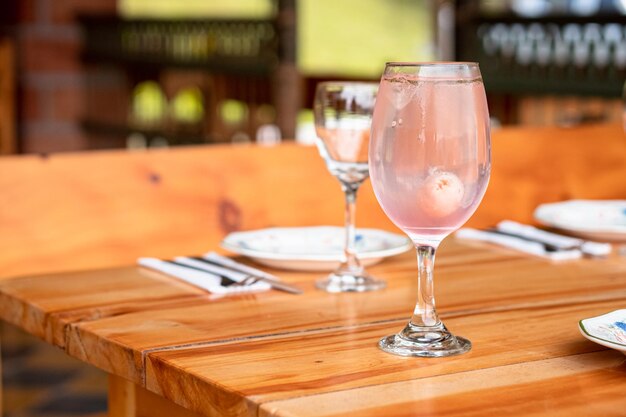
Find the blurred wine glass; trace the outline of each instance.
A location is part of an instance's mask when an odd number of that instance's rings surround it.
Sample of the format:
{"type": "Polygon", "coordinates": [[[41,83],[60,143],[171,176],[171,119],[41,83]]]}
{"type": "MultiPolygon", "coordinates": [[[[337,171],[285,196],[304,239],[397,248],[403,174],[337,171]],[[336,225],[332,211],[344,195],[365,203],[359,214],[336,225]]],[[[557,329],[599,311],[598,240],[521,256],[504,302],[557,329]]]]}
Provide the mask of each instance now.
{"type": "Polygon", "coordinates": [[[327,277],[316,282],[316,287],[329,292],[357,292],[383,289],[386,282],[371,277],[361,265],[356,252],[356,234],[354,222],[357,192],[360,186],[369,176],[368,159],[369,138],[372,114],[379,84],[359,82],[324,82],[317,85],[314,106],[314,117],[318,148],[331,174],[338,178],[345,195],[345,232],[344,259],[340,266],[327,277]]]}

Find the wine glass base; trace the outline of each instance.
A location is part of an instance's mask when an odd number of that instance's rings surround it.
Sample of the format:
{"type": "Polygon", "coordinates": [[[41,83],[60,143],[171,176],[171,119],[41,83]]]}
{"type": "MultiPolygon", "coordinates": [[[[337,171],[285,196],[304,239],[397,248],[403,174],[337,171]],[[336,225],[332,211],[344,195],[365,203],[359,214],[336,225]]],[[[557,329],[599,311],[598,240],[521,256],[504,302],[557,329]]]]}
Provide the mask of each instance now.
{"type": "Polygon", "coordinates": [[[360,292],[380,290],[386,288],[386,282],[369,276],[364,274],[358,274],[342,272],[333,272],[328,277],[316,281],[315,286],[319,289],[330,293],[351,292],[360,292]]]}
{"type": "Polygon", "coordinates": [[[378,344],[379,348],[384,351],[395,355],[413,357],[443,357],[457,355],[471,351],[471,342],[463,337],[455,336],[447,332],[443,333],[436,332],[433,334],[424,334],[423,338],[408,339],[400,334],[396,334],[385,337],[380,340],[378,344]]]}

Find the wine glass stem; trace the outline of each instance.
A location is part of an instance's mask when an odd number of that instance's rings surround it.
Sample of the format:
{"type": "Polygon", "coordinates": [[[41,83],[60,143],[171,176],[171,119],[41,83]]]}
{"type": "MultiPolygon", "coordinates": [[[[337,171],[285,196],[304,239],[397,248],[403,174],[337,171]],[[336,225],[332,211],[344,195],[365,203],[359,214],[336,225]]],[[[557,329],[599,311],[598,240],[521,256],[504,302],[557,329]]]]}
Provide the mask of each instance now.
{"type": "Polygon", "coordinates": [[[361,183],[342,183],[342,188],[345,195],[345,238],[344,249],[345,261],[340,268],[356,272],[361,271],[362,268],[356,254],[356,234],[355,223],[356,201],[357,192],[361,183]]]}
{"type": "Polygon", "coordinates": [[[430,327],[437,326],[440,322],[436,311],[435,304],[433,274],[436,247],[428,245],[424,245],[416,244],[418,267],[418,301],[411,319],[411,325],[419,327],[430,327]]]}

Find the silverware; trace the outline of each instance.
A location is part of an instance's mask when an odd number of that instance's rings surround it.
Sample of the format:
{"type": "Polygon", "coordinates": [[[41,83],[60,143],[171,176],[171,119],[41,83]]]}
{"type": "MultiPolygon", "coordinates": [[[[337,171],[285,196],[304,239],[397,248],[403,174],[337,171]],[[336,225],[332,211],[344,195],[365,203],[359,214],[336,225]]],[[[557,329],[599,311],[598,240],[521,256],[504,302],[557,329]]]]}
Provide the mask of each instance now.
{"type": "Polygon", "coordinates": [[[486,232],[492,233],[500,235],[512,237],[526,241],[536,243],[542,245],[546,252],[556,252],[564,250],[576,249],[578,248],[561,248],[555,245],[549,243],[517,234],[503,231],[496,228],[489,228],[484,230],[486,232]]]}
{"type": "Polygon", "coordinates": [[[221,268],[243,274],[253,277],[257,280],[270,284],[273,288],[293,294],[303,294],[302,290],[294,286],[272,278],[268,278],[266,273],[261,274],[257,272],[252,272],[254,269],[246,266],[240,266],[234,263],[234,261],[226,262],[220,260],[215,257],[208,259],[204,257],[191,257],[189,258],[212,266],[214,267],[210,271],[217,270],[214,268],[221,268]]]}
{"type": "Polygon", "coordinates": [[[609,255],[612,251],[612,247],[609,243],[594,242],[543,230],[532,226],[512,221],[507,220],[499,223],[494,229],[490,229],[489,231],[543,244],[547,251],[555,252],[555,251],[576,249],[581,251],[584,255],[594,257],[601,257],[609,255]]]}
{"type": "Polygon", "coordinates": [[[241,281],[237,281],[230,278],[224,275],[210,271],[200,268],[195,267],[187,264],[171,260],[162,260],[164,262],[181,267],[198,271],[205,273],[210,273],[219,277],[221,281],[220,280],[220,285],[224,287],[237,286],[244,286],[252,284],[258,280],[254,277],[250,276],[245,278],[241,281]]]}
{"type": "Polygon", "coordinates": [[[487,230],[481,230],[469,228],[461,228],[455,234],[455,238],[474,240],[492,243],[533,255],[543,257],[555,261],[563,261],[575,259],[579,259],[582,255],[581,251],[577,249],[551,251],[547,251],[543,243],[532,241],[487,230]]]}
{"type": "Polygon", "coordinates": [[[221,266],[228,267],[236,271],[252,275],[267,278],[273,280],[280,281],[280,278],[274,275],[268,273],[264,271],[235,261],[231,258],[217,254],[216,252],[209,252],[201,256],[203,259],[211,261],[221,266]]]}

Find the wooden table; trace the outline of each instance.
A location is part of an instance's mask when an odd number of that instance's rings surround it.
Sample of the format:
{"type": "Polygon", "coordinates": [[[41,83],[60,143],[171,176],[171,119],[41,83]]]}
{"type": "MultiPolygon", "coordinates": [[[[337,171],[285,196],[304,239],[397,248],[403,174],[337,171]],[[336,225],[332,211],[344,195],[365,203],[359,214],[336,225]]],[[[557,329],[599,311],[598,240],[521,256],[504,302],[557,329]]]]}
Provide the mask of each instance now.
{"type": "Polygon", "coordinates": [[[111,374],[110,407],[112,416],[183,415],[230,416],[469,416],[506,414],[510,416],[626,416],[626,368],[624,355],[588,341],[578,333],[577,320],[626,307],[626,259],[615,256],[604,260],[588,259],[557,264],[485,244],[462,242],[449,238],[441,248],[436,265],[436,287],[440,314],[452,331],[473,341],[473,349],[469,354],[441,359],[402,358],[383,353],[375,346],[379,338],[404,327],[416,300],[416,267],[413,253],[403,254],[371,268],[371,272],[389,281],[386,291],[356,294],[329,294],[314,290],[313,283],[318,274],[274,271],[285,280],[305,288],[305,295],[297,296],[275,291],[221,298],[152,271],[131,267],[15,278],[0,282],[0,318],[20,327],[80,359],[111,374]]]}
{"type": "MultiPolygon", "coordinates": [[[[287,144],[270,148],[250,146],[206,146],[135,152],[114,151],[38,156],[2,157],[0,165],[0,317],[23,328],[74,356],[111,373],[110,396],[112,416],[183,415],[196,412],[208,415],[415,415],[422,414],[481,415],[507,412],[520,415],[625,415],[622,356],[583,339],[575,328],[578,319],[626,306],[625,258],[580,261],[559,265],[482,245],[445,241],[438,259],[436,285],[440,312],[453,331],[474,341],[472,353],[456,358],[432,360],[399,358],[377,351],[376,340],[403,327],[416,300],[415,258],[411,253],[389,260],[371,270],[389,281],[388,290],[367,294],[328,295],[312,289],[317,274],[279,272],[285,280],[304,286],[306,294],[298,297],[276,292],[220,299],[156,273],[129,267],[138,256],[170,257],[213,249],[231,231],[276,226],[342,224],[342,193],[314,148],[287,144]]],[[[505,128],[492,132],[493,171],[487,194],[469,224],[485,228],[504,218],[530,223],[537,204],[575,198],[626,199],[626,136],[621,125],[596,125],[573,128],[505,128]]],[[[359,194],[357,226],[396,230],[379,208],[368,181],[359,194]]]]}

